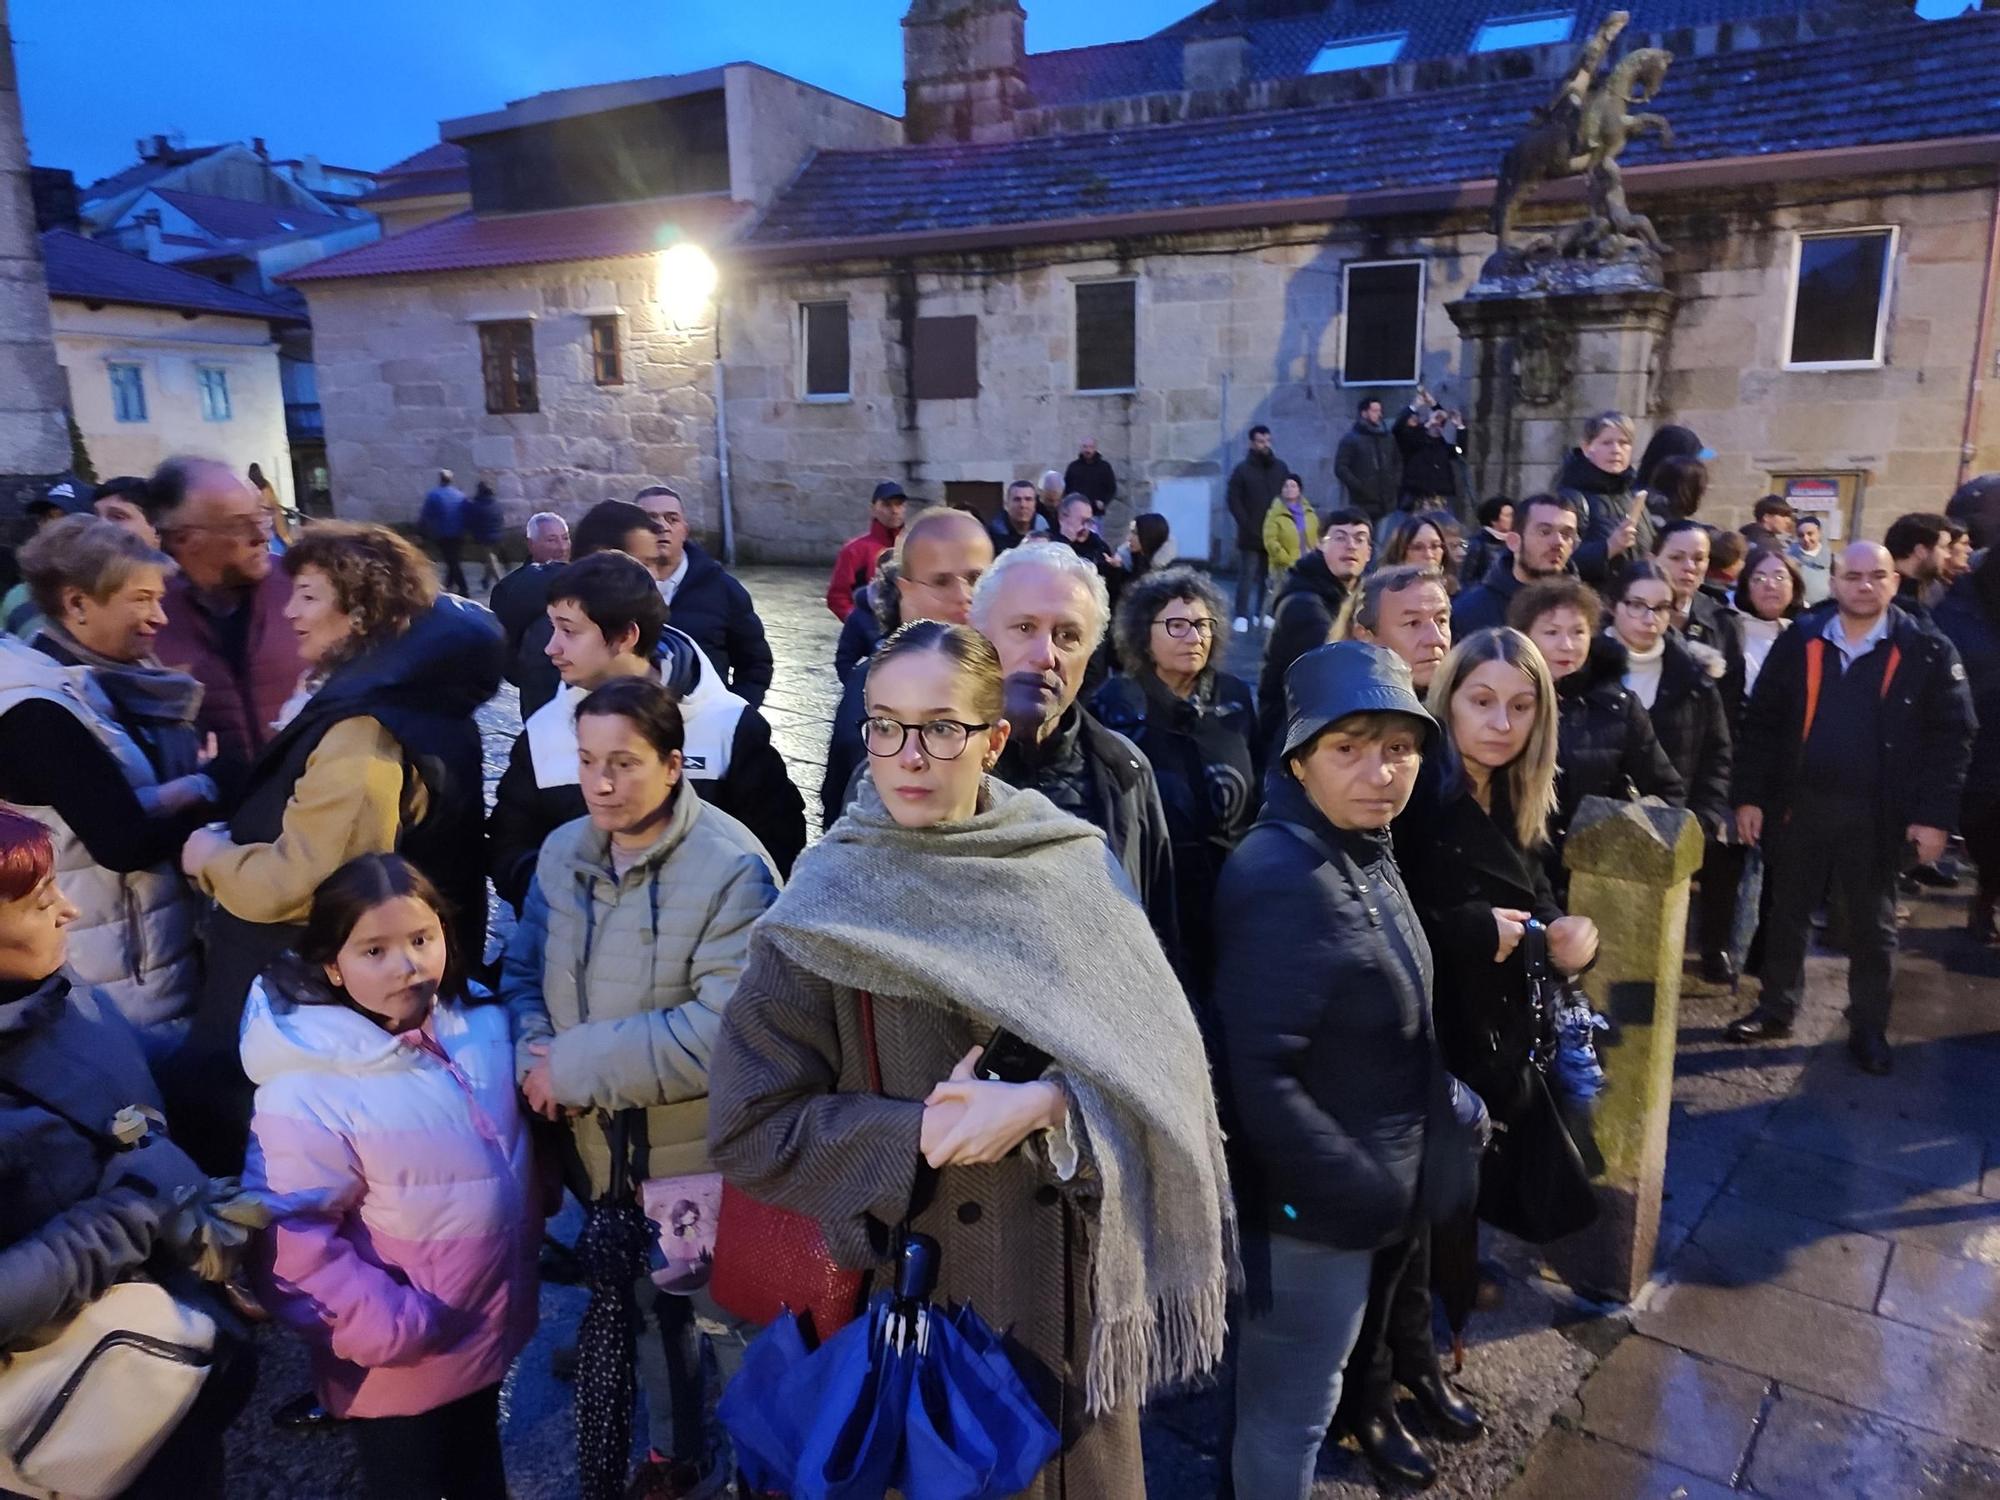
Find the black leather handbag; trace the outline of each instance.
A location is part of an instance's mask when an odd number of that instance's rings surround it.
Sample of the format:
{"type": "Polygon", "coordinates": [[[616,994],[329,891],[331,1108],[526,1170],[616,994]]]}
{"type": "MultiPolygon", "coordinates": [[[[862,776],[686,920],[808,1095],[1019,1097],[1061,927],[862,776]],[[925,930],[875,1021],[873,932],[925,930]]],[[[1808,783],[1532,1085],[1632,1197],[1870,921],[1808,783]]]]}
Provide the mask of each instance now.
{"type": "Polygon", "coordinates": [[[1559,983],[1548,960],[1546,930],[1540,922],[1530,922],[1522,940],[1535,1044],[1523,1068],[1524,1104],[1509,1123],[1497,1124],[1483,1163],[1478,1199],[1479,1217],[1529,1243],[1544,1244],[1585,1228],[1595,1220],[1599,1210],[1587,1167],[1551,1090],[1546,1073],[1554,1054],[1553,997],[1559,983]]]}

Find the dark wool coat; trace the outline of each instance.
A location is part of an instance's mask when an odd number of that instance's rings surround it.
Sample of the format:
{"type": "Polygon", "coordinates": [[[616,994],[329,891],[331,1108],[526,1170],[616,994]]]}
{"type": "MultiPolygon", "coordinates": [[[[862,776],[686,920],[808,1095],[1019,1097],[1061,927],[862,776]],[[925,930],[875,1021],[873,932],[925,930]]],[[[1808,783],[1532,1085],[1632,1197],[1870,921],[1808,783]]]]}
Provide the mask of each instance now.
{"type": "Polygon", "coordinates": [[[1383,422],[1369,424],[1357,420],[1341,439],[1335,453],[1335,474],[1345,493],[1345,503],[1377,520],[1395,508],[1404,465],[1397,438],[1383,422]]]}
{"type": "Polygon", "coordinates": [[[1085,1418],[1084,1377],[1090,1343],[1089,1238],[1097,1190],[1088,1153],[1069,1183],[1060,1182],[1041,1147],[1030,1143],[997,1164],[929,1169],[920,1156],[922,1101],[970,1049],[989,1040],[993,1023],[966,1012],[877,994],[874,1006],[882,1095],[872,1095],[856,994],[800,969],[767,940],[752,936],[749,963],[726,1010],[710,1068],[710,1155],[727,1180],[757,1198],[819,1219],[835,1257],[852,1267],[880,1267],[888,1253],[888,1231],[901,1222],[938,1240],[941,1250],[938,1302],[969,1301],[1005,1338],[1008,1355],[1064,1438],[1065,1448],[1024,1494],[1032,1500],[1145,1500],[1137,1407],[1129,1404],[1094,1422],[1085,1418]]]}

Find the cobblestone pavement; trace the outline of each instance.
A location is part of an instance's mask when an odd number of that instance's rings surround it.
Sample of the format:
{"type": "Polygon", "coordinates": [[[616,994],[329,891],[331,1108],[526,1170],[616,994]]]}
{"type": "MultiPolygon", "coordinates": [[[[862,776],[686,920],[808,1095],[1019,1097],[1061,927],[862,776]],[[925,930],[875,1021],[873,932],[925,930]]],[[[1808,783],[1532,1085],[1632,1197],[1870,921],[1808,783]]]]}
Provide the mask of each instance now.
{"type": "MultiPolygon", "coordinates": [[[[1495,1240],[1488,1250],[1508,1272],[1501,1308],[1474,1317],[1463,1379],[1493,1430],[1478,1444],[1438,1447],[1441,1496],[1512,1500],[1705,1500],[1728,1492],[1852,1500],[2000,1495],[2000,1295],[2000,1133],[2000,1097],[1989,1087],[2000,1008],[1991,962],[1981,982],[1946,968],[1955,938],[1936,929],[1963,907],[1928,899],[1919,906],[1896,1024],[1919,1031],[1889,1082],[1854,1076],[1837,1045],[1840,968],[1832,957],[1812,959],[1805,1024],[1791,1047],[1745,1052],[1718,1041],[1733,1001],[1691,984],[1685,1003],[1661,1255],[1664,1283],[1632,1313],[1579,1303],[1546,1277],[1526,1248],[1495,1240]]],[[[837,632],[816,571],[746,567],[779,664],[766,715],[815,818],[827,719],[839,693],[830,662],[837,632]]],[[[257,1398],[233,1434],[231,1500],[331,1500],[354,1491],[352,1446],[344,1436],[289,1438],[269,1428],[269,1410],[307,1384],[297,1342],[267,1331],[257,1398]]],[[[574,1493],[569,1388],[550,1375],[550,1352],[573,1337],[584,1297],[573,1288],[544,1287],[542,1327],[509,1378],[503,1439],[514,1500],[554,1500],[574,1493]]],[[[1144,1425],[1149,1491],[1158,1500],[1203,1500],[1217,1492],[1224,1397],[1212,1390],[1155,1402],[1144,1425]]],[[[1328,1443],[1314,1500],[1361,1500],[1379,1493],[1350,1444],[1328,1443]]],[[[495,780],[519,723],[511,687],[480,712],[495,780]]],[[[1254,680],[1260,633],[1229,639],[1233,668],[1254,680]]],[[[574,1207],[552,1230],[573,1239],[574,1207]]]]}

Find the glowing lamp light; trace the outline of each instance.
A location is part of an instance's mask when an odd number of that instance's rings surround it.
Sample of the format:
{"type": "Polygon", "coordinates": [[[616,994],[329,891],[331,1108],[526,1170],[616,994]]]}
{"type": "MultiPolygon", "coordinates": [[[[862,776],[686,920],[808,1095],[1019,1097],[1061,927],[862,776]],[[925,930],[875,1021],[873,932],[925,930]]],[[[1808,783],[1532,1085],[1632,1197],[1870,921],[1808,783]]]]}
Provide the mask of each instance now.
{"type": "Polygon", "coordinates": [[[675,326],[683,329],[696,326],[701,322],[718,283],[718,270],[710,256],[695,243],[681,242],[660,253],[657,271],[657,298],[663,311],[675,326]]]}

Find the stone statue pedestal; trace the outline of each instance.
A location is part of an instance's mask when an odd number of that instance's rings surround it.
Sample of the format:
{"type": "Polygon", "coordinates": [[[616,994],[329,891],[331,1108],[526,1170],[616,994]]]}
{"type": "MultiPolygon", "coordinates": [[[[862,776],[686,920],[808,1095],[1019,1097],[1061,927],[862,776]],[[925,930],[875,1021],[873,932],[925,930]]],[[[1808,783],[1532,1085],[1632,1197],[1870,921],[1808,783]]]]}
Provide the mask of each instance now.
{"type": "Polygon", "coordinates": [[[1596,922],[1601,940],[1597,961],[1581,980],[1594,1009],[1611,1019],[1612,1030],[1599,1036],[1599,1051],[1607,1082],[1577,1140],[1587,1162],[1602,1159],[1596,1187],[1601,1215],[1590,1228],[1545,1247],[1549,1263],[1575,1288],[1613,1300],[1630,1302],[1651,1275],[1658,1235],[1677,1038],[1678,1007],[1690,878],[1703,859],[1703,840],[1697,819],[1685,809],[1589,797],[1573,819],[1563,853],[1571,878],[1569,910],[1596,922]]]}
{"type": "Polygon", "coordinates": [[[1479,280],[1464,297],[1446,307],[1463,339],[1460,369],[1471,390],[1464,410],[1473,435],[1470,458],[1478,496],[1503,494],[1516,498],[1547,490],[1567,450],[1579,444],[1581,420],[1600,410],[1619,410],[1642,421],[1656,404],[1665,339],[1671,327],[1675,302],[1664,286],[1657,257],[1645,253],[1604,260],[1504,252],[1490,257],[1479,280]]]}

